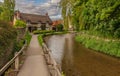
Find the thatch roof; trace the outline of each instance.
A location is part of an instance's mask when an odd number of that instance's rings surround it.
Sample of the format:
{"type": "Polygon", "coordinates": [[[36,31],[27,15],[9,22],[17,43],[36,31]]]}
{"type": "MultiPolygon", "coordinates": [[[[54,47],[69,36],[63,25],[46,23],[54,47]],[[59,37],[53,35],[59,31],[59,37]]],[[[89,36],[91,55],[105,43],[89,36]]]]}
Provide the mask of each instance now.
{"type": "Polygon", "coordinates": [[[31,14],[24,13],[20,13],[20,18],[25,21],[30,21],[32,23],[39,23],[39,22],[43,23],[47,23],[52,24],[52,20],[48,17],[50,16],[45,15],[41,15],[31,14]]]}
{"type": "Polygon", "coordinates": [[[24,13],[20,13],[20,19],[27,22],[28,21],[31,23],[36,23],[36,24],[40,22],[41,23],[43,24],[46,23],[52,24],[52,20],[50,19],[48,15],[40,15],[32,14],[24,13]]]}

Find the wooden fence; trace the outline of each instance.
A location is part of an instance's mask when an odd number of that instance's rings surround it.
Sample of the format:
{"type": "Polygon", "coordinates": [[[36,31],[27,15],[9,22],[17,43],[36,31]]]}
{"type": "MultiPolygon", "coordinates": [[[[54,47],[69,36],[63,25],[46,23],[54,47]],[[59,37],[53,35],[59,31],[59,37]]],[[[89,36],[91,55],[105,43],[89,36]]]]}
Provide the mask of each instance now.
{"type": "Polygon", "coordinates": [[[60,65],[57,64],[52,55],[51,50],[47,47],[45,43],[43,43],[42,46],[44,53],[45,58],[47,62],[48,67],[50,71],[51,76],[62,76],[61,72],[61,68],[60,65]]]}
{"type": "Polygon", "coordinates": [[[20,55],[26,47],[27,45],[27,44],[26,42],[19,52],[16,52],[14,57],[4,66],[0,69],[0,76],[4,74],[9,67],[14,63],[15,63],[15,70],[18,71],[19,69],[19,57],[20,55]]]}

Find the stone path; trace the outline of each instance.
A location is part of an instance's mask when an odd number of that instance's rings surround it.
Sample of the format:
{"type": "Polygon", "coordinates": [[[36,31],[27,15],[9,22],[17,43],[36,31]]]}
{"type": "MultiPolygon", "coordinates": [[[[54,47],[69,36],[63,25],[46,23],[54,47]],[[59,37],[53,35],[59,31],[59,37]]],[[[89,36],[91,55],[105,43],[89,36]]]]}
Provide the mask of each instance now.
{"type": "Polygon", "coordinates": [[[27,56],[25,61],[17,76],[50,76],[49,73],[45,60],[43,55],[43,51],[41,46],[39,44],[37,39],[37,35],[33,35],[29,46],[26,52],[27,52],[27,56]]]}

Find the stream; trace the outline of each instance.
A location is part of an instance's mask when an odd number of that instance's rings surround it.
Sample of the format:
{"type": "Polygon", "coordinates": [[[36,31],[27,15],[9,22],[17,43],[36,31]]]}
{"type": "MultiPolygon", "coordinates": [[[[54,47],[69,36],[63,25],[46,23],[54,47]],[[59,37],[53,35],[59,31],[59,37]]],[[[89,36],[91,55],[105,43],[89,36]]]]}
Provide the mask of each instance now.
{"type": "Polygon", "coordinates": [[[63,35],[54,35],[45,37],[45,41],[48,47],[52,52],[54,58],[58,64],[60,64],[63,71],[65,75],[66,76],[120,76],[120,60],[119,58],[115,58],[98,52],[96,52],[93,50],[88,49],[86,48],[78,42],[75,41],[75,35],[73,34],[65,34],[63,35]]]}

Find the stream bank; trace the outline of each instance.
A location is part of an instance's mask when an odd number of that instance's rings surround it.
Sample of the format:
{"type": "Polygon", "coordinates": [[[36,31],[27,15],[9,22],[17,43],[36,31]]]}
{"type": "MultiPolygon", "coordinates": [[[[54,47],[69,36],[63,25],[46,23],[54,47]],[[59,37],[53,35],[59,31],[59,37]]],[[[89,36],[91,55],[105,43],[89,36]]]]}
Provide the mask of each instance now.
{"type": "Polygon", "coordinates": [[[73,34],[67,34],[63,35],[59,35],[47,36],[45,39],[46,42],[48,47],[52,52],[53,54],[54,59],[55,57],[56,62],[60,64],[62,68],[62,69],[66,76],[119,76],[120,74],[120,69],[119,71],[120,67],[120,60],[116,58],[114,58],[110,56],[97,52],[94,51],[86,48],[82,45],[79,42],[75,41],[75,35],[73,34]]]}

